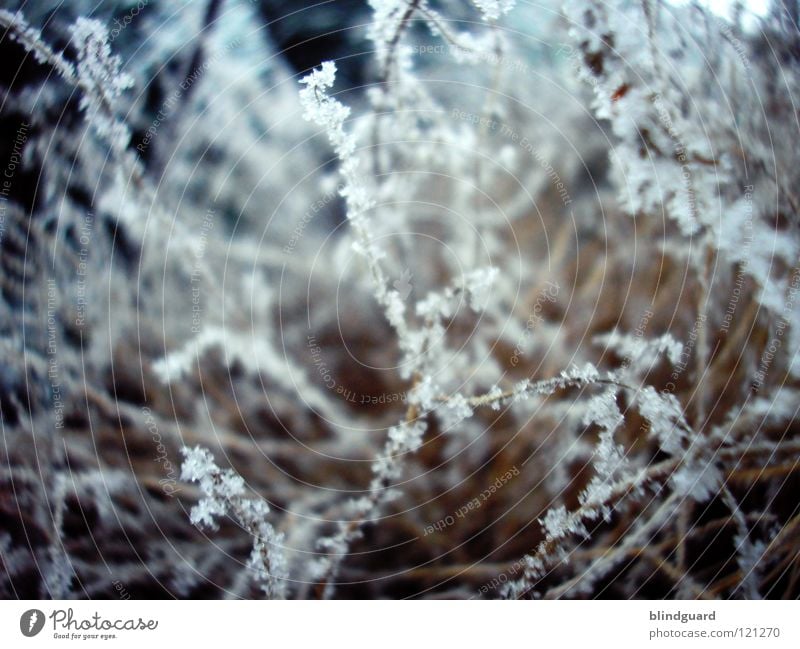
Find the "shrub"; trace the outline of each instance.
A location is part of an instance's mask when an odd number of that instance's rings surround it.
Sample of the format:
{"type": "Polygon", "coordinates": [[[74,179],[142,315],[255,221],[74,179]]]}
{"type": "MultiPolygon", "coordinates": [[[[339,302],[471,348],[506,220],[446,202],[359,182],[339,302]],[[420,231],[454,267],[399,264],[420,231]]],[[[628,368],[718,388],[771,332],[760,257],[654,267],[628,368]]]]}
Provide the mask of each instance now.
{"type": "Polygon", "coordinates": [[[280,54],[244,32],[254,10],[244,1],[195,7],[176,25],[157,7],[128,22],[111,50],[102,18],[76,16],[63,53],[17,12],[0,11],[4,50],[25,74],[7,88],[2,125],[15,133],[6,170],[21,169],[2,197],[3,347],[9,360],[0,377],[4,445],[0,487],[4,496],[0,592],[10,596],[99,597],[118,593],[196,597],[796,597],[799,263],[795,156],[798,55],[794,5],[780,3],[758,18],[739,8],[730,18],[661,2],[569,0],[548,17],[514,1],[431,4],[424,0],[369,0],[372,18],[365,32],[342,18],[354,55],[292,74],[280,54]],[[135,31],[155,34],[162,19],[177,31],[200,24],[187,54],[162,35],[151,53],[137,53],[135,31]],[[338,70],[359,64],[371,80],[367,87],[342,88],[338,70]]]}

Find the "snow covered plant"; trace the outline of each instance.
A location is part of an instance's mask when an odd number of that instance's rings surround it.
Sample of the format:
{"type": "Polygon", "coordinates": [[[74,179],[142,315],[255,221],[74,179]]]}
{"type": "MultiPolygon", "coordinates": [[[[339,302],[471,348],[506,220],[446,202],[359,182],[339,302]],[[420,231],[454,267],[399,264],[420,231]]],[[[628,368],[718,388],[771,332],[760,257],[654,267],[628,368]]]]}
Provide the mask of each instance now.
{"type": "Polygon", "coordinates": [[[112,40],[103,27],[119,16],[76,3],[71,9],[23,14],[0,9],[0,53],[24,72],[0,108],[0,127],[16,135],[7,155],[18,175],[0,202],[0,348],[10,361],[0,372],[0,520],[0,595],[117,597],[120,582],[133,596],[312,598],[798,597],[798,414],[800,399],[800,256],[796,109],[800,72],[794,7],[777,2],[761,17],[740,7],[729,16],[662,0],[555,0],[542,6],[510,1],[370,0],[344,16],[336,3],[213,1],[207,3],[151,3],[112,40]]]}
{"type": "Polygon", "coordinates": [[[71,29],[72,43],[78,53],[75,65],[62,55],[52,50],[42,38],[38,30],[29,26],[20,14],[3,9],[0,12],[0,25],[8,30],[9,37],[18,42],[34,56],[39,63],[51,65],[67,82],[80,89],[82,94],[80,106],[99,136],[107,141],[115,152],[124,151],[129,141],[130,135],[128,127],[115,116],[115,102],[121,93],[133,85],[133,77],[120,71],[120,58],[111,53],[105,26],[97,20],[78,18],[71,29]]]}
{"type": "MultiPolygon", "coordinates": [[[[756,560],[740,558],[740,579],[748,597],[759,597],[758,576],[766,542],[749,540],[752,532],[729,488],[737,473],[724,459],[730,455],[740,464],[753,449],[761,427],[742,429],[743,420],[771,403],[771,413],[788,426],[797,412],[788,400],[796,399],[800,352],[800,304],[796,299],[800,261],[797,230],[775,224],[780,211],[794,212],[792,191],[773,160],[796,157],[780,144],[768,149],[760,145],[769,129],[781,128],[774,116],[755,106],[765,96],[785,107],[793,103],[794,81],[776,91],[765,72],[754,69],[765,61],[749,61],[736,34],[742,35],[741,22],[733,26],[695,6],[685,14],[658,1],[633,2],[566,2],[571,40],[561,48],[577,62],[580,77],[593,87],[592,108],[599,119],[608,120],[615,142],[610,157],[621,204],[636,219],[657,219],[663,253],[686,270],[693,323],[684,349],[667,338],[658,345],[614,332],[597,340],[626,359],[623,378],[642,360],[650,367],[657,346],[666,351],[675,370],[660,392],[649,386],[637,388],[626,403],[638,410],[669,466],[655,464],[632,471],[623,452],[609,438],[623,423],[612,389],[600,397],[583,420],[602,429],[595,462],[596,475],[579,497],[580,506],[571,512],[551,509],[542,520],[545,536],[534,554],[524,558],[521,577],[504,589],[510,596],[528,595],[558,561],[569,558],[561,542],[567,535],[587,535],[585,521],[606,517],[631,494],[640,498],[648,482],[663,495],[664,480],[652,481],[652,473],[667,475],[671,496],[646,510],[617,543],[570,580],[547,591],[549,596],[594,592],[595,583],[628,558],[632,549],[648,543],[677,511],[679,541],[676,551],[678,592],[691,597],[706,596],[706,586],[685,573],[688,509],[720,497],[739,528],[738,551],[756,560]],[[757,326],[768,332],[754,350],[740,348],[741,328],[757,326]],[[682,402],[675,395],[681,373],[693,363],[692,390],[682,402]],[[729,365],[734,354],[750,367],[748,372],[724,371],[724,387],[714,376],[729,365]],[[764,371],[773,375],[772,391],[762,398],[764,371]],[[701,21],[686,20],[693,12],[701,21]]],[[[772,459],[784,440],[765,442],[772,459]]],[[[774,527],[766,533],[769,543],[779,532],[774,527]]],[[[789,74],[796,79],[796,63],[789,74]]]]}
{"type": "Polygon", "coordinates": [[[192,509],[190,514],[191,522],[199,527],[216,528],[215,517],[231,513],[246,532],[253,536],[253,548],[248,567],[253,571],[254,578],[260,583],[265,595],[270,598],[280,598],[286,594],[286,567],[281,547],[283,536],[277,533],[267,520],[270,510],[268,505],[262,500],[245,497],[245,484],[243,478],[230,469],[222,470],[215,464],[211,455],[205,448],[182,449],[184,457],[181,473],[181,479],[199,484],[204,496],[192,509]]]}
{"type": "MultiPolygon", "coordinates": [[[[484,396],[469,396],[463,375],[443,380],[450,370],[464,370],[450,359],[442,363],[445,318],[453,317],[453,295],[476,293],[470,282],[420,299],[414,314],[423,321],[420,329],[409,326],[401,296],[389,288],[376,240],[382,236],[379,226],[368,220],[367,213],[398,189],[391,179],[391,162],[382,182],[361,173],[357,137],[345,127],[351,111],[328,94],[335,81],[336,64],[327,62],[300,81],[304,117],[324,128],[340,162],[348,218],[356,238],[354,246],[369,268],[377,300],[398,336],[405,376],[413,377],[405,426],[434,412],[445,430],[461,428],[477,406],[490,404],[496,409],[528,395],[550,394],[563,387],[602,384],[604,390],[581,405],[573,403],[571,415],[580,414],[579,424],[600,430],[592,461],[596,473],[578,497],[579,506],[570,512],[563,505],[552,508],[541,518],[545,536],[534,554],[525,558],[523,575],[503,590],[516,597],[527,594],[554,566],[568,557],[566,538],[577,533],[592,538],[585,524],[600,520],[611,523],[613,511],[627,507],[626,500],[643,501],[647,492],[662,494],[666,486],[673,493],[631,525],[622,547],[611,550],[576,579],[557,586],[554,593],[593,592],[595,582],[609,573],[624,556],[623,548],[635,547],[664,527],[675,510],[688,509],[690,502],[704,503],[726,489],[716,456],[722,452],[735,452],[740,439],[730,436],[728,428],[709,426],[705,372],[710,368],[709,327],[711,269],[715,253],[734,267],[738,262],[759,283],[759,301],[773,316],[781,313],[791,374],[798,345],[798,327],[788,326],[795,316],[793,301],[786,301],[789,281],[784,272],[798,259],[796,235],[777,235],[762,215],[748,217],[751,232],[742,232],[742,215],[749,210],[755,178],[738,178],[745,193],[726,208],[723,202],[736,188],[735,166],[722,146],[730,128],[721,123],[716,141],[703,132],[716,109],[707,99],[707,77],[677,81],[672,58],[684,56],[688,31],[658,3],[596,5],[579,2],[568,7],[574,49],[582,60],[582,75],[593,82],[597,117],[610,120],[616,140],[611,156],[620,175],[624,203],[633,216],[662,213],[675,220],[679,231],[662,240],[666,253],[688,263],[697,294],[693,333],[684,358],[684,347],[667,334],[653,341],[615,332],[596,341],[626,359],[626,366],[602,375],[591,365],[553,381],[521,383],[509,393],[501,389],[502,372],[483,361],[480,378],[492,387],[484,396]],[[626,421],[617,404],[621,397],[644,421],[645,429],[664,459],[657,464],[629,458],[614,436],[626,421]],[[696,364],[691,423],[674,391],[689,358],[696,364]],[[664,352],[676,378],[660,390],[643,383],[664,352]],[[705,101],[708,115],[679,114],[672,118],[672,106],[705,101]],[[699,235],[699,255],[676,240],[699,235]],[[743,257],[743,236],[758,239],[753,254],[743,257]],[[770,271],[775,259],[784,276],[770,271]]],[[[418,90],[413,100],[402,93],[412,82],[410,61],[389,70],[390,62],[402,59],[402,34],[417,11],[430,22],[433,34],[441,33],[438,20],[428,17],[425,3],[378,3],[381,41],[373,32],[386,84],[376,92],[381,109],[431,99],[418,90]]],[[[371,520],[382,497],[375,495],[386,479],[399,477],[396,461],[377,463],[371,495],[352,506],[353,515],[371,520]]],[[[326,595],[337,563],[358,532],[359,524],[351,521],[333,538],[320,545],[337,557],[322,562],[326,595]]],[[[415,116],[413,125],[394,108],[373,117],[363,132],[394,122],[394,133],[428,129],[453,147],[453,141],[415,116]]],[[[426,429],[418,422],[411,430],[393,429],[385,452],[416,450],[426,429]]],[[[499,271],[493,267],[471,275],[481,291],[491,287],[499,271]]],[[[481,340],[481,332],[473,332],[468,342],[487,350],[496,340],[481,340]]],[[[691,579],[680,577],[682,592],[703,592],[691,579]]],[[[480,312],[488,323],[501,314],[483,303],[480,312]]],[[[425,144],[416,142],[418,163],[425,159],[425,144]]],[[[742,404],[735,403],[725,421],[741,413],[742,404]]],[[[489,19],[499,17],[481,6],[489,19]]],[[[476,219],[490,237],[491,229],[476,219]]]]}

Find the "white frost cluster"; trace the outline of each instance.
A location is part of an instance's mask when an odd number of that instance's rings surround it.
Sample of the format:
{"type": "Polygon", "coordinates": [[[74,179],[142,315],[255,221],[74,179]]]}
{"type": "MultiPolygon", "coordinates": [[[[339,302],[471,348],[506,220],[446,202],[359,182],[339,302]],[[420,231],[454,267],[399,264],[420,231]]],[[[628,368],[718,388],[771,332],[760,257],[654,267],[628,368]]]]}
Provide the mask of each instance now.
{"type": "Polygon", "coordinates": [[[492,288],[497,280],[499,269],[495,267],[489,267],[472,271],[465,276],[464,283],[464,288],[467,293],[470,307],[473,311],[480,312],[485,308],[489,299],[492,288]]]}
{"type": "Polygon", "coordinates": [[[347,508],[348,518],[339,522],[337,532],[331,536],[318,539],[317,546],[324,556],[314,561],[311,567],[311,578],[320,579],[324,585],[323,594],[326,599],[332,595],[341,564],[348,552],[351,544],[363,536],[362,525],[376,518],[382,506],[398,496],[398,492],[392,487],[392,483],[401,477],[405,456],[417,450],[421,445],[427,427],[423,419],[414,422],[404,421],[389,430],[386,443],[381,454],[372,463],[373,477],[367,495],[349,500],[347,508]]]}
{"type": "Polygon", "coordinates": [[[608,390],[590,399],[588,404],[587,411],[584,416],[583,421],[584,425],[588,425],[594,423],[608,432],[612,432],[618,428],[623,422],[623,417],[617,405],[615,390],[608,390]]]}
{"type": "Polygon", "coordinates": [[[684,452],[683,442],[686,440],[689,427],[684,417],[683,409],[675,396],[670,393],[660,393],[650,386],[645,386],[637,395],[637,404],[640,412],[650,425],[650,434],[657,439],[662,450],[670,455],[679,456],[684,452]]]}
{"type": "Polygon", "coordinates": [[[436,409],[436,413],[439,417],[443,428],[446,432],[451,432],[464,420],[472,416],[473,412],[466,397],[460,394],[457,394],[448,399],[436,409]]]}
{"type": "Polygon", "coordinates": [[[80,107],[86,112],[90,122],[100,137],[110,143],[115,150],[123,150],[127,145],[131,134],[126,125],[111,114],[110,110],[122,92],[133,86],[133,77],[120,71],[121,59],[112,53],[107,40],[107,33],[103,24],[94,19],[78,18],[71,31],[74,45],[78,51],[77,72],[85,91],[82,97],[80,107]]]}
{"type": "Polygon", "coordinates": [[[588,486],[584,495],[586,500],[596,500],[603,501],[607,494],[600,494],[599,490],[607,490],[614,479],[625,467],[625,459],[624,448],[615,442],[614,433],[624,422],[624,418],[616,402],[616,389],[610,389],[594,397],[589,401],[583,421],[584,425],[595,424],[602,429],[599,436],[599,440],[594,453],[594,466],[596,475],[588,486]]]}
{"type": "Polygon", "coordinates": [[[699,502],[705,502],[717,492],[721,483],[721,476],[712,459],[697,456],[702,448],[694,445],[703,443],[702,439],[694,433],[685,418],[682,406],[673,394],[666,392],[658,392],[650,386],[646,386],[636,394],[636,403],[641,414],[650,424],[650,434],[657,440],[662,451],[679,460],[678,466],[670,478],[675,492],[699,502]]]}
{"type": "Polygon", "coordinates": [[[628,361],[632,367],[646,369],[655,364],[659,356],[663,354],[673,366],[678,364],[683,352],[683,345],[674,339],[669,333],[653,339],[648,339],[640,336],[624,333],[615,330],[609,333],[595,337],[595,342],[613,350],[628,361]]]}
{"type": "MultiPolygon", "coordinates": [[[[163,383],[167,384],[178,380],[191,373],[198,366],[203,355],[210,349],[218,345],[222,348],[226,348],[227,342],[223,330],[215,327],[206,327],[197,336],[189,341],[181,348],[170,352],[161,359],[153,364],[153,371],[163,383]]],[[[252,358],[252,354],[247,354],[246,358],[252,358]]]]}
{"type": "Polygon", "coordinates": [[[560,539],[568,534],[569,524],[569,517],[565,506],[560,506],[549,509],[544,517],[540,522],[547,538],[553,540],[560,539]]]}
{"type": "Polygon", "coordinates": [[[374,44],[376,48],[376,57],[381,69],[386,65],[389,54],[389,47],[395,38],[402,20],[408,9],[408,0],[369,0],[370,7],[374,10],[368,33],[368,37],[374,44]]]}
{"type": "Polygon", "coordinates": [[[473,0],[473,4],[481,11],[485,20],[490,21],[495,21],[510,12],[516,4],[516,0],[473,0]]]}
{"type": "Polygon", "coordinates": [[[372,468],[374,476],[371,486],[372,491],[378,493],[386,489],[391,482],[398,479],[402,473],[402,462],[406,454],[414,452],[421,446],[426,427],[424,421],[404,422],[390,428],[388,434],[388,439],[382,454],[373,463],[372,468]]]}
{"type": "Polygon", "coordinates": [[[269,598],[285,598],[288,573],[286,561],[282,551],[283,535],[276,532],[267,519],[270,509],[264,500],[246,497],[244,479],[231,469],[221,470],[208,450],[198,446],[194,448],[183,447],[182,452],[185,458],[181,468],[181,480],[198,483],[204,496],[190,511],[191,522],[196,526],[217,529],[216,518],[230,513],[253,538],[253,546],[248,565],[253,572],[253,577],[269,598]]]}
{"type": "Polygon", "coordinates": [[[717,494],[723,481],[723,477],[718,469],[710,462],[704,462],[698,461],[688,455],[677,470],[671,475],[670,479],[674,492],[699,503],[705,502],[717,494]]]}

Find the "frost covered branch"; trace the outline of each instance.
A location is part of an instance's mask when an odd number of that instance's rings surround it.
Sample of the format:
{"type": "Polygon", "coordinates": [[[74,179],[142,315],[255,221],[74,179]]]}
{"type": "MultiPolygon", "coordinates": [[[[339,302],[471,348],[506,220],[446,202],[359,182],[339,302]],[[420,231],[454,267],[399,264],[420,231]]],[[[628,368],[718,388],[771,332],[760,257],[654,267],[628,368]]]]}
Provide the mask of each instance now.
{"type": "Polygon", "coordinates": [[[133,77],[120,71],[121,58],[111,53],[105,28],[99,21],[80,17],[72,27],[72,41],[78,53],[77,65],[73,65],[46,43],[39,31],[29,26],[22,15],[0,9],[0,25],[8,29],[12,39],[18,42],[42,64],[50,65],[69,83],[81,90],[81,108],[86,112],[87,120],[98,135],[109,144],[117,155],[122,155],[131,137],[127,126],[115,116],[114,108],[117,98],[127,89],[133,85],[133,77]]]}
{"type": "Polygon", "coordinates": [[[181,470],[181,480],[198,483],[204,495],[203,499],[193,506],[190,515],[191,522],[199,528],[217,529],[217,518],[230,513],[253,539],[253,546],[247,568],[252,574],[253,580],[259,584],[268,598],[273,599],[286,597],[288,576],[286,560],[283,553],[283,535],[277,532],[267,520],[270,509],[264,500],[246,497],[244,479],[231,469],[222,470],[217,466],[208,450],[200,447],[190,448],[183,447],[184,459],[181,470]]]}

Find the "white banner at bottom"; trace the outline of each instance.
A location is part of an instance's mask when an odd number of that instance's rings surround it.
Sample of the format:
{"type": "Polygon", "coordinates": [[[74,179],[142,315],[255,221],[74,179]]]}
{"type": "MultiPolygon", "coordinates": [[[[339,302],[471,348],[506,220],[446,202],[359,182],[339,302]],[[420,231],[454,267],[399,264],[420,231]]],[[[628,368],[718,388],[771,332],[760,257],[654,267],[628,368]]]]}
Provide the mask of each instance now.
{"type": "Polygon", "coordinates": [[[644,601],[465,601],[260,602],[256,601],[126,601],[0,601],[0,647],[137,647],[198,646],[231,649],[258,645],[309,647],[332,646],[392,648],[431,647],[440,643],[448,647],[482,647],[525,646],[657,647],[682,646],[800,647],[800,603],[796,601],[776,602],[726,601],[682,602],[644,601]]]}

